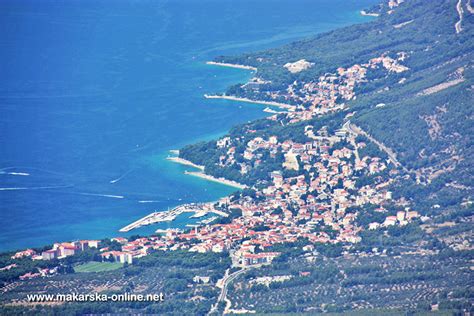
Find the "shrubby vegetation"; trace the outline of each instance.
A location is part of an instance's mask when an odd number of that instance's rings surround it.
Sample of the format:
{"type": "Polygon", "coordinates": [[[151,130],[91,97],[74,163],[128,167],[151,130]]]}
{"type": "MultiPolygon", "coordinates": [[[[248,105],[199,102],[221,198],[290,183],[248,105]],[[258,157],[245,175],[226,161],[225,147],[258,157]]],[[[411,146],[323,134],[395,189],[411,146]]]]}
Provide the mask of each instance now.
{"type": "Polygon", "coordinates": [[[138,290],[143,294],[164,292],[165,302],[96,302],[69,303],[59,306],[41,306],[31,307],[27,306],[1,307],[2,314],[11,315],[37,315],[41,314],[60,315],[74,315],[116,313],[131,314],[136,313],[178,315],[206,315],[217,298],[218,290],[212,286],[206,285],[199,285],[192,280],[196,276],[209,276],[213,284],[224,274],[224,270],[230,267],[229,255],[209,253],[203,254],[184,251],[166,252],[159,251],[135,261],[133,265],[127,265],[123,268],[117,270],[94,273],[61,274],[45,279],[36,279],[20,283],[15,291],[6,293],[2,298],[6,300],[15,299],[23,300],[29,293],[91,293],[91,288],[97,289],[103,293],[111,294],[116,293],[121,294],[125,292],[134,293],[138,290]],[[194,296],[203,297],[196,301],[189,300],[194,296]]]}
{"type": "MultiPolygon", "coordinates": [[[[474,48],[472,15],[464,15],[463,32],[455,35],[454,24],[458,19],[454,1],[407,0],[389,16],[384,8],[371,8],[382,13],[381,17],[368,23],[347,27],[273,49],[234,57],[222,56],[215,60],[258,67],[257,76],[272,82],[262,85],[260,90],[242,88],[240,84],[230,87],[226,93],[256,99],[268,99],[267,91],[281,91],[295,81],[311,81],[328,72],[362,63],[386,53],[407,52],[409,57],[402,62],[410,71],[389,75],[381,71],[368,72],[368,82],[356,87],[357,99],[347,102],[347,110],[299,123],[282,126],[281,122],[263,119],[233,127],[228,134],[234,141],[237,162],[242,162],[242,154],[249,140],[259,137],[277,136],[280,142],[287,140],[303,143],[309,140],[303,133],[305,126],[312,125],[316,131],[325,125],[331,134],[342,125],[348,114],[352,112],[351,121],[393,150],[408,173],[389,174],[389,170],[375,176],[395,180],[390,189],[395,201],[408,201],[413,209],[432,218],[428,224],[416,221],[407,225],[361,232],[362,242],[352,246],[316,244],[314,251],[302,251],[307,242],[304,238],[294,243],[279,244],[264,250],[281,252],[271,266],[250,270],[240,276],[229,290],[233,306],[254,309],[259,313],[301,313],[338,312],[367,308],[380,314],[425,313],[436,303],[443,313],[472,312],[472,291],[469,287],[472,276],[468,268],[474,257],[473,250],[455,248],[459,245],[457,238],[471,234],[472,205],[465,202],[472,197],[473,147],[472,64],[474,48]],[[423,95],[423,90],[453,79],[454,73],[462,67],[465,82],[429,95],[423,95]],[[314,67],[292,75],[282,65],[300,59],[316,62],[314,67]],[[257,277],[291,275],[287,281],[256,285],[249,283],[257,277]],[[393,26],[410,20],[414,21],[400,29],[393,26]],[[455,225],[436,226],[450,221],[455,225]]],[[[13,270],[0,272],[0,283],[12,282],[21,274],[60,265],[64,273],[47,279],[31,280],[4,294],[4,300],[23,299],[26,292],[88,291],[92,288],[103,288],[109,292],[119,289],[123,291],[165,292],[167,300],[162,303],[67,304],[56,307],[1,307],[1,313],[9,315],[123,313],[141,313],[206,315],[219,294],[215,287],[194,284],[193,276],[209,276],[214,283],[231,264],[228,254],[202,254],[183,251],[165,252],[159,251],[120,269],[97,274],[67,274],[72,266],[99,259],[97,250],[90,250],[62,261],[33,261],[27,258],[15,261],[19,266],[13,270]]],[[[185,146],[179,156],[204,166],[207,174],[257,186],[269,181],[269,172],[282,169],[283,156],[281,152],[272,157],[264,154],[262,164],[243,175],[234,167],[217,167],[216,163],[224,152],[212,141],[185,146]]],[[[365,228],[371,222],[382,222],[387,215],[394,215],[401,205],[383,205],[389,213],[376,213],[372,205],[352,208],[349,212],[358,212],[357,225],[365,228]]],[[[386,158],[385,154],[366,138],[359,137],[367,145],[359,154],[386,158]]],[[[244,196],[256,198],[255,190],[247,189],[233,194],[232,199],[244,196]]],[[[241,215],[241,211],[233,209],[227,217],[217,221],[224,224],[241,215]]],[[[0,256],[0,268],[12,263],[9,253],[0,256]]],[[[356,188],[372,182],[373,177],[357,178],[356,188]]],[[[120,244],[104,240],[110,250],[120,250],[120,244]]],[[[321,227],[331,235],[335,232],[325,227],[321,227]]],[[[254,230],[268,229],[262,225],[254,230]]],[[[284,171],[286,177],[293,171],[284,171]]]]}

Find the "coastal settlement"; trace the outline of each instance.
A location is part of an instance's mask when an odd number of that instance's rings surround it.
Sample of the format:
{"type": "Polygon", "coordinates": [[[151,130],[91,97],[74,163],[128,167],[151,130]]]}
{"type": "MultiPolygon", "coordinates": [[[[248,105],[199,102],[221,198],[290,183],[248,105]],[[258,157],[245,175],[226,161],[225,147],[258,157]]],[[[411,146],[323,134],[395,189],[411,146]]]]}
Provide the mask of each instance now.
{"type": "MultiPolygon", "coordinates": [[[[242,175],[261,164],[264,156],[275,157],[280,154],[284,158],[280,169],[271,172],[271,183],[262,189],[255,187],[249,188],[245,185],[222,178],[218,179],[204,173],[204,167],[179,157],[170,157],[169,160],[196,168],[200,171],[186,173],[224,183],[244,190],[239,196],[225,197],[216,202],[180,206],[170,211],[153,213],[121,229],[123,232],[162,221],[170,221],[183,212],[194,212],[196,217],[214,213],[225,220],[212,224],[215,217],[185,232],[175,229],[159,231],[160,235],[129,240],[121,237],[111,239],[121,244],[121,251],[111,251],[106,247],[102,248],[97,240],[86,240],[69,243],[55,243],[52,249],[37,253],[30,249],[15,253],[14,258],[29,256],[36,260],[47,260],[66,257],[80,252],[89,247],[100,248],[102,260],[112,260],[124,263],[132,263],[133,259],[142,257],[156,250],[172,251],[179,249],[186,249],[192,252],[220,252],[229,251],[235,266],[245,267],[269,264],[280,253],[266,250],[276,244],[296,241],[302,238],[313,244],[356,243],[360,241],[359,231],[397,225],[403,226],[421,216],[407,206],[402,208],[394,215],[383,216],[388,211],[383,206],[392,200],[392,194],[387,188],[391,182],[377,175],[387,171],[397,173],[394,161],[389,158],[362,156],[358,152],[369,144],[361,140],[350,120],[352,113],[347,113],[345,124],[334,133],[330,133],[325,125],[316,131],[310,124],[304,130],[305,136],[312,141],[301,143],[289,140],[281,141],[274,135],[267,138],[255,137],[248,142],[241,158],[237,157],[235,140],[227,136],[216,141],[215,145],[227,153],[219,157],[219,166],[237,165],[242,175]],[[361,206],[373,206],[382,217],[383,221],[369,223],[365,228],[354,223],[361,206]],[[356,182],[363,176],[369,176],[374,180],[356,189],[356,182]]],[[[266,118],[287,125],[306,121],[312,118],[345,110],[345,101],[355,99],[355,86],[365,83],[368,72],[378,70],[394,73],[401,73],[409,69],[401,64],[408,54],[401,52],[392,57],[387,54],[373,58],[364,64],[357,64],[347,68],[338,68],[336,73],[330,73],[308,82],[295,82],[288,87],[284,96],[270,93],[269,97],[278,100],[285,99],[294,106],[278,102],[250,101],[280,107],[283,111],[266,118]]],[[[295,72],[311,67],[312,63],[305,61],[285,65],[288,71],[295,72]]],[[[215,95],[206,98],[222,98],[240,100],[231,96],[215,95]]],[[[254,78],[248,84],[260,85],[261,79],[254,78]]],[[[29,278],[43,275],[39,272],[21,277],[29,278]]],[[[242,68],[244,66],[223,64],[227,66],[242,68]]],[[[247,130],[246,135],[256,131],[247,130]]]]}

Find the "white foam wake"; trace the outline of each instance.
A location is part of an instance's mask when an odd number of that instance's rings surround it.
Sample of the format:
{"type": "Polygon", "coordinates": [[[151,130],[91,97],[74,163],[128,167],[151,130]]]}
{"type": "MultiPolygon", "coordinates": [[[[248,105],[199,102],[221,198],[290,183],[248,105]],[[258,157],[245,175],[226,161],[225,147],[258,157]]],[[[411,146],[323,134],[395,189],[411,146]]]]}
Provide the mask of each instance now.
{"type": "Polygon", "coordinates": [[[50,186],[32,187],[14,187],[0,188],[0,191],[6,191],[23,190],[34,190],[51,189],[64,188],[71,187],[70,185],[64,186],[50,186]]]}
{"type": "Polygon", "coordinates": [[[31,174],[24,172],[10,172],[5,174],[11,175],[20,176],[28,176],[31,174]]]}
{"type": "Polygon", "coordinates": [[[113,184],[121,180],[122,179],[132,171],[134,169],[130,169],[119,177],[115,179],[110,181],[111,184],[113,184]]]}
{"type": "Polygon", "coordinates": [[[121,199],[125,198],[124,196],[120,195],[103,194],[95,193],[76,192],[75,192],[72,193],[74,193],[82,195],[91,196],[105,197],[112,198],[121,199]]]}

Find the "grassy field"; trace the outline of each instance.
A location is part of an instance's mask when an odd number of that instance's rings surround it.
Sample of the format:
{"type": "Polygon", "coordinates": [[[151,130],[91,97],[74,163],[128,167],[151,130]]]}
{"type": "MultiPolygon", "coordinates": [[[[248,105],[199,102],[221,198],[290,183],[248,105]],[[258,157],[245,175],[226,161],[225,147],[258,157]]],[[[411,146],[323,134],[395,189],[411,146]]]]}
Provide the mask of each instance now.
{"type": "Polygon", "coordinates": [[[75,267],[74,266],[74,271],[79,273],[86,272],[98,272],[114,270],[119,268],[123,266],[123,264],[118,262],[87,262],[89,263],[82,264],[75,267]]]}

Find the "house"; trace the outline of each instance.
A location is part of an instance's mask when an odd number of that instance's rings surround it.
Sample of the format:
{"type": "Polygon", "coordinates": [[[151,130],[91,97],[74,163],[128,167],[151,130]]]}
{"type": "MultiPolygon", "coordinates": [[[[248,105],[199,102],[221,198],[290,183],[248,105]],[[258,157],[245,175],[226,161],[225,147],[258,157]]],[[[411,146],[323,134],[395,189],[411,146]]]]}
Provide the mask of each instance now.
{"type": "Polygon", "coordinates": [[[225,250],[224,243],[222,242],[215,244],[212,246],[212,252],[220,253],[224,251],[225,250]]]}
{"type": "Polygon", "coordinates": [[[307,245],[302,248],[304,252],[305,251],[313,251],[314,249],[314,245],[307,245]]]}
{"type": "Polygon", "coordinates": [[[196,245],[195,245],[191,247],[189,251],[191,252],[195,252],[204,253],[211,251],[213,247],[212,244],[208,243],[201,243],[196,245]]]}
{"type": "Polygon", "coordinates": [[[89,248],[98,248],[99,246],[100,241],[98,240],[81,240],[79,241],[74,243],[74,244],[79,250],[83,251],[89,248]]]}
{"type": "Polygon", "coordinates": [[[110,260],[112,257],[114,261],[122,263],[126,263],[130,264],[133,262],[133,258],[132,254],[123,252],[121,251],[109,251],[101,254],[102,259],[110,260]]]}
{"type": "Polygon", "coordinates": [[[278,144],[278,138],[275,136],[270,136],[269,139],[269,143],[274,145],[278,144]]]}
{"type": "Polygon", "coordinates": [[[121,244],[125,244],[129,241],[126,238],[122,237],[115,237],[117,238],[112,238],[111,241],[115,241],[121,244]]]}
{"type": "Polygon", "coordinates": [[[376,222],[371,222],[373,223],[369,223],[369,230],[374,230],[380,227],[380,224],[376,222]]]}
{"type": "Polygon", "coordinates": [[[250,151],[246,150],[243,155],[243,158],[247,160],[252,160],[254,156],[254,154],[250,151]]]}
{"type": "Polygon", "coordinates": [[[197,276],[197,275],[193,277],[193,281],[196,283],[200,283],[207,284],[210,282],[210,277],[206,276],[197,276]]]}
{"type": "Polygon", "coordinates": [[[290,170],[299,170],[299,164],[297,158],[297,157],[294,153],[290,152],[289,152],[284,155],[285,159],[285,162],[283,163],[283,167],[290,170]]]}
{"type": "Polygon", "coordinates": [[[387,216],[383,224],[385,227],[390,226],[392,226],[396,224],[397,222],[397,217],[395,216],[387,216]]]}
{"type": "Polygon", "coordinates": [[[398,211],[396,217],[397,215],[397,220],[401,222],[405,220],[405,212],[403,211],[398,211]]]}
{"type": "Polygon", "coordinates": [[[407,220],[411,220],[415,218],[419,217],[419,213],[416,211],[409,211],[407,212],[406,213],[406,218],[407,220]]]}
{"type": "Polygon", "coordinates": [[[100,244],[100,241],[98,240],[87,240],[87,246],[90,248],[98,248],[100,244]]]}
{"type": "Polygon", "coordinates": [[[51,249],[42,252],[42,256],[43,260],[50,260],[54,259],[58,257],[58,254],[56,249],[51,249]]]}
{"type": "Polygon", "coordinates": [[[58,257],[59,258],[61,258],[73,255],[80,250],[74,243],[70,243],[64,242],[66,243],[55,243],[53,247],[53,249],[57,251],[58,257]]]}
{"type": "Polygon", "coordinates": [[[280,255],[280,253],[276,252],[268,252],[266,253],[259,253],[257,254],[247,253],[243,255],[243,265],[246,266],[254,266],[259,265],[270,264],[273,260],[276,257],[280,255]]]}
{"type": "Polygon", "coordinates": [[[219,148],[223,148],[229,146],[231,141],[230,137],[225,137],[221,139],[219,139],[216,143],[217,147],[219,148]]]}

